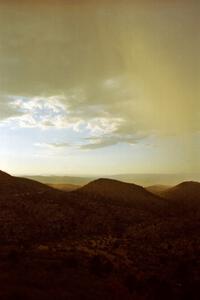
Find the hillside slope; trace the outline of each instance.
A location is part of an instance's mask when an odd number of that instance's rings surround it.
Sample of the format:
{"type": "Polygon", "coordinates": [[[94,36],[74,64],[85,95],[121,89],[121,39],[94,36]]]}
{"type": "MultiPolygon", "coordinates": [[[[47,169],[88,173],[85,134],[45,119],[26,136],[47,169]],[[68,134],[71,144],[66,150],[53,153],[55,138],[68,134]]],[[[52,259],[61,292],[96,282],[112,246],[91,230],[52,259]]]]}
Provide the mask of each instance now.
{"type": "MultiPolygon", "coordinates": [[[[177,213],[175,202],[182,203],[183,196],[179,199],[163,199],[153,195],[140,186],[106,179],[97,180],[76,191],[70,192],[64,192],[52,189],[34,182],[16,178],[0,172],[0,186],[7,191],[6,196],[0,198],[0,266],[2,271],[0,275],[0,299],[70,299],[74,300],[81,299],[111,299],[116,300],[123,299],[132,300],[189,299],[194,300],[199,299],[200,267],[199,251],[200,247],[200,219],[198,215],[189,214],[187,209],[184,215],[177,213]],[[173,211],[173,215],[169,216],[169,209],[173,211]],[[172,203],[169,207],[165,204],[172,203]]],[[[198,187],[194,186],[195,195],[198,191],[198,187]]]]}
{"type": "Polygon", "coordinates": [[[95,197],[101,197],[102,201],[106,199],[110,201],[113,204],[145,210],[150,210],[165,206],[164,203],[160,198],[146,190],[146,189],[138,185],[123,182],[116,180],[102,178],[91,182],[85,186],[79,189],[79,192],[95,197]]]}
{"type": "Polygon", "coordinates": [[[164,201],[148,192],[143,187],[111,180],[103,179],[97,180],[89,184],[84,187],[72,192],[59,191],[33,181],[6,175],[0,182],[1,195],[0,198],[0,236],[2,240],[20,240],[25,239],[29,240],[33,239],[48,240],[87,235],[124,234],[132,229],[131,228],[141,223],[148,223],[160,218],[165,213],[164,208],[164,201]]]}
{"type": "Polygon", "coordinates": [[[161,193],[162,197],[167,198],[165,199],[173,200],[173,202],[182,205],[200,205],[200,184],[199,182],[189,181],[185,181],[187,182],[183,182],[173,187],[166,190],[161,193]]]}
{"type": "Polygon", "coordinates": [[[10,195],[14,196],[19,195],[35,193],[38,193],[46,191],[51,190],[51,188],[43,184],[36,181],[25,178],[23,178],[12,176],[4,172],[0,171],[0,197],[7,197],[10,195]]]}

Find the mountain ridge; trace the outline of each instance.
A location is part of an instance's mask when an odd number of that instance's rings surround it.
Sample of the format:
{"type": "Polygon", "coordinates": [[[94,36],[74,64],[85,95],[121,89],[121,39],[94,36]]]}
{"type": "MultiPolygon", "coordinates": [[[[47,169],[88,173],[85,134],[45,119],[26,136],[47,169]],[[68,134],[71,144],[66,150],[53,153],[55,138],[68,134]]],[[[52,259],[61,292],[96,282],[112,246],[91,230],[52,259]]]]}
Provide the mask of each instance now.
{"type": "Polygon", "coordinates": [[[156,195],[155,195],[148,191],[143,187],[139,185],[124,182],[113,179],[103,178],[99,178],[78,189],[77,192],[89,195],[94,197],[98,197],[105,200],[107,199],[114,204],[122,205],[120,206],[126,205],[144,210],[146,208],[147,210],[150,209],[160,208],[165,206],[163,199],[156,195]]]}
{"type": "Polygon", "coordinates": [[[0,198],[4,198],[10,196],[11,194],[16,195],[24,194],[25,193],[30,194],[37,193],[45,191],[49,191],[53,189],[53,188],[41,183],[27,178],[17,177],[11,175],[5,172],[1,171],[0,172],[0,198]]]}

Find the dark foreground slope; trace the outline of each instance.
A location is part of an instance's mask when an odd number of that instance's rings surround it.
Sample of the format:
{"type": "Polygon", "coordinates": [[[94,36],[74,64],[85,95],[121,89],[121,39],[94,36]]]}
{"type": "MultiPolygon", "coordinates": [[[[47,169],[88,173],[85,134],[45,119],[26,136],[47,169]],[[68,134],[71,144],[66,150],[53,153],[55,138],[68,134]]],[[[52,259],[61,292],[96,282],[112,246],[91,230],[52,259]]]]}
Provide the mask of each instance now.
{"type": "Polygon", "coordinates": [[[32,194],[36,194],[51,190],[51,188],[43,184],[36,181],[25,178],[15,177],[8,174],[4,172],[0,171],[0,199],[3,198],[11,196],[14,197],[18,195],[32,194]]]}
{"type": "MultiPolygon", "coordinates": [[[[153,299],[199,299],[200,267],[200,215],[191,213],[180,215],[171,203],[177,199],[164,199],[155,196],[136,185],[130,185],[116,181],[103,179],[95,181],[83,188],[72,192],[63,192],[51,189],[42,185],[42,192],[38,187],[37,183],[29,182],[31,190],[24,192],[22,188],[22,182],[14,177],[12,184],[21,188],[14,193],[8,192],[6,197],[0,197],[0,288],[0,299],[53,299],[65,300],[70,299],[110,299],[153,299]]],[[[7,176],[0,179],[0,188],[10,175],[3,174],[7,176]]]]}

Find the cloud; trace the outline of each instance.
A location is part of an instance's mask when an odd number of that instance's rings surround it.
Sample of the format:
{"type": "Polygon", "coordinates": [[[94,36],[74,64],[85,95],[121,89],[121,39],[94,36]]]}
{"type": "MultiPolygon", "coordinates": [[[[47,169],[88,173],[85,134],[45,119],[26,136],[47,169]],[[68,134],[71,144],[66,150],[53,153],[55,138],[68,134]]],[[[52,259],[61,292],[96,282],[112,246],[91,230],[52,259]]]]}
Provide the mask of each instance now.
{"type": "MultiPolygon", "coordinates": [[[[118,114],[116,115],[114,111],[115,107],[110,102],[110,105],[107,101],[106,91],[103,91],[96,86],[96,92],[101,94],[97,97],[95,96],[92,91],[87,91],[87,89],[78,89],[80,88],[69,90],[67,95],[41,96],[30,97],[24,96],[7,96],[7,104],[10,108],[7,113],[7,121],[15,121],[20,127],[51,127],[62,128],[73,127],[74,130],[78,130],[78,127],[84,125],[86,129],[95,134],[105,134],[116,130],[124,120],[118,114]],[[10,110],[12,110],[12,114],[9,114],[10,110]]],[[[116,99],[115,104],[120,100],[116,99]]]]}
{"type": "Polygon", "coordinates": [[[36,148],[37,147],[46,148],[55,149],[59,149],[68,147],[72,146],[68,143],[35,143],[36,148]]]}
{"type": "Polygon", "coordinates": [[[142,135],[121,135],[117,133],[115,133],[111,135],[107,135],[99,137],[94,137],[86,139],[84,140],[89,141],[84,144],[80,145],[79,148],[83,150],[91,150],[96,149],[103,148],[121,143],[132,145],[137,143],[146,137],[147,136],[140,134],[142,135]]]}
{"type": "Polygon", "coordinates": [[[0,74],[3,81],[1,85],[1,92],[5,94],[0,99],[0,122],[10,126],[45,129],[68,129],[73,131],[85,143],[85,135],[93,142],[82,146],[95,148],[123,142],[128,143],[134,141],[137,135],[137,142],[145,135],[157,134],[162,136],[192,132],[199,127],[199,121],[197,117],[198,107],[196,65],[198,55],[199,43],[196,30],[196,7],[189,4],[190,14],[186,7],[180,4],[165,6],[139,6],[130,1],[127,5],[117,4],[114,11],[110,3],[106,8],[100,4],[67,10],[61,5],[40,7],[36,5],[33,10],[28,6],[21,8],[4,4],[0,13],[0,36],[2,43],[0,50],[0,74]]]}
{"type": "MultiPolygon", "coordinates": [[[[18,127],[46,129],[67,129],[71,130],[75,133],[79,133],[79,142],[75,141],[74,146],[80,145],[79,149],[94,149],[111,146],[120,143],[126,143],[130,144],[137,143],[145,137],[153,135],[167,136],[168,135],[178,134],[184,131],[189,131],[193,132],[196,122],[196,117],[191,121],[191,113],[182,115],[179,111],[185,111],[185,106],[171,107],[170,104],[147,97],[137,80],[133,83],[130,76],[124,75],[107,78],[93,81],[89,84],[82,85],[71,88],[66,92],[59,95],[43,96],[9,96],[2,98],[1,102],[4,114],[3,122],[18,127]]],[[[54,145],[55,148],[60,146],[54,145]]]]}
{"type": "MultiPolygon", "coordinates": [[[[32,97],[22,96],[9,96],[8,98],[10,107],[16,112],[16,115],[9,116],[6,121],[9,123],[18,127],[32,128],[49,129],[53,128],[60,129],[70,129],[76,132],[84,132],[89,138],[93,139],[93,143],[88,145],[88,147],[96,148],[108,146],[122,142],[129,142],[137,132],[137,127],[131,125],[133,122],[128,119],[127,112],[125,108],[130,102],[128,95],[127,87],[125,85],[122,92],[121,87],[124,78],[113,78],[94,84],[92,88],[74,88],[68,91],[67,95],[41,96],[32,97]],[[102,142],[97,142],[96,138],[100,138],[102,142]],[[122,102],[122,97],[126,96],[122,102]],[[114,100],[109,102],[109,98],[114,100]]],[[[49,142],[49,146],[58,147],[58,144],[54,145],[49,142]]],[[[86,144],[81,149],[87,148],[86,144]]]]}
{"type": "Polygon", "coordinates": [[[0,122],[14,116],[20,116],[22,114],[21,112],[16,110],[12,105],[13,104],[9,101],[8,97],[1,95],[0,96],[0,122]]]}
{"type": "Polygon", "coordinates": [[[65,120],[67,113],[67,107],[61,102],[62,96],[58,96],[42,97],[43,96],[35,97],[30,97],[10,96],[10,105],[14,111],[15,108],[16,113],[20,113],[22,115],[18,116],[18,115],[8,118],[8,122],[10,121],[20,127],[35,127],[44,128],[55,127],[59,128],[67,126],[65,120]]]}
{"type": "Polygon", "coordinates": [[[87,121],[87,126],[86,128],[90,131],[91,135],[96,136],[100,136],[115,132],[120,126],[123,121],[123,120],[119,118],[109,117],[107,118],[103,117],[99,117],[97,118],[93,118],[87,121]]]}

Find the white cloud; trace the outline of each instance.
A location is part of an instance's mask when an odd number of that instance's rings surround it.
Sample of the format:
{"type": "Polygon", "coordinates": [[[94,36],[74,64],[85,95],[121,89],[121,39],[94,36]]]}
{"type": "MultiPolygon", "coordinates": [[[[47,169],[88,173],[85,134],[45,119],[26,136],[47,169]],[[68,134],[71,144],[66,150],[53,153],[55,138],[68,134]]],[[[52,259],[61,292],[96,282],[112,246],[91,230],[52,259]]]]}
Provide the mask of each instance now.
{"type": "MultiPolygon", "coordinates": [[[[120,142],[128,142],[137,132],[137,128],[132,126],[132,121],[127,114],[127,107],[130,103],[130,94],[129,87],[124,82],[124,77],[119,78],[110,78],[94,84],[90,87],[79,87],[70,89],[66,95],[41,96],[31,97],[12,96],[6,97],[12,111],[15,111],[15,115],[9,115],[5,123],[18,127],[32,128],[49,129],[53,128],[60,129],[70,129],[76,132],[82,132],[90,138],[88,148],[96,148],[108,146],[120,142]],[[129,135],[128,140],[126,135],[129,135]],[[101,139],[98,142],[97,138],[101,139]],[[122,90],[122,84],[124,85],[122,90]]],[[[82,145],[80,140],[80,149],[87,148],[86,144],[82,145]]],[[[46,147],[54,147],[51,143],[46,147]]]]}
{"type": "Polygon", "coordinates": [[[121,136],[120,134],[114,133],[112,134],[99,137],[94,137],[86,139],[87,142],[86,143],[79,146],[80,149],[87,150],[92,150],[100,148],[103,148],[121,143],[125,143],[131,145],[138,143],[138,141],[140,141],[146,137],[145,135],[140,134],[133,136],[135,135],[125,135],[121,136]]]}
{"type": "Polygon", "coordinates": [[[105,118],[101,117],[103,118],[94,118],[89,121],[88,122],[87,127],[93,136],[100,136],[108,134],[112,134],[111,133],[116,131],[120,126],[120,125],[123,121],[122,119],[118,118],[105,118]]]}
{"type": "Polygon", "coordinates": [[[9,97],[3,96],[5,95],[0,95],[0,122],[8,119],[9,118],[13,116],[20,116],[21,114],[21,112],[16,110],[16,109],[12,104],[8,98],[9,97]]]}
{"type": "Polygon", "coordinates": [[[59,95],[60,96],[40,97],[30,97],[32,98],[24,97],[19,97],[15,96],[9,97],[10,106],[14,112],[15,110],[15,115],[9,116],[5,121],[8,123],[14,124],[19,127],[27,127],[25,128],[35,127],[44,129],[53,127],[58,128],[65,128],[72,127],[76,128],[80,122],[79,118],[71,118],[68,109],[67,104],[64,97],[59,95]]]}
{"type": "Polygon", "coordinates": [[[45,148],[56,149],[70,147],[70,144],[68,143],[36,143],[34,144],[36,147],[45,148]]]}
{"type": "Polygon", "coordinates": [[[51,127],[60,128],[71,128],[75,131],[80,131],[81,129],[89,131],[93,135],[101,135],[111,133],[118,129],[123,120],[122,118],[113,116],[108,110],[107,105],[100,105],[95,101],[92,103],[87,99],[81,89],[77,89],[77,93],[74,91],[65,96],[60,95],[48,97],[22,97],[14,96],[8,97],[9,106],[12,108],[13,115],[8,114],[6,121],[8,123],[16,124],[16,126],[23,127],[30,127],[47,128],[51,127]]]}
{"type": "Polygon", "coordinates": [[[110,77],[100,80],[91,81],[89,85],[84,85],[71,88],[63,94],[59,95],[26,97],[24,96],[8,96],[0,99],[3,110],[0,114],[1,121],[9,125],[19,127],[49,129],[53,128],[72,130],[75,134],[78,133],[77,138],[80,140],[73,145],[79,144],[81,149],[94,149],[114,145],[118,143],[127,143],[129,144],[138,142],[145,136],[156,134],[165,136],[180,132],[184,130],[190,130],[187,118],[183,128],[182,119],[177,122],[177,118],[182,118],[176,112],[162,103],[163,108],[161,108],[161,104],[153,99],[146,99],[144,93],[140,89],[140,84],[133,82],[129,76],[122,76],[110,77]],[[84,139],[86,135],[89,139],[84,139]]]}

